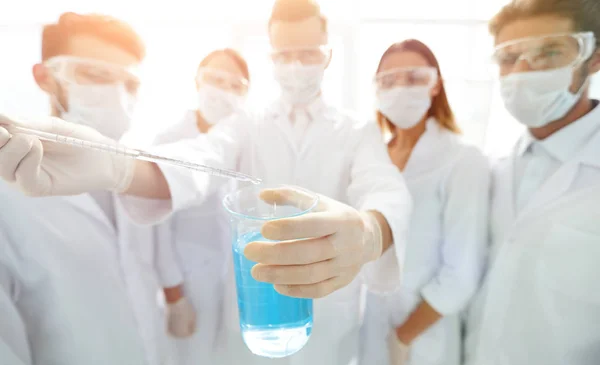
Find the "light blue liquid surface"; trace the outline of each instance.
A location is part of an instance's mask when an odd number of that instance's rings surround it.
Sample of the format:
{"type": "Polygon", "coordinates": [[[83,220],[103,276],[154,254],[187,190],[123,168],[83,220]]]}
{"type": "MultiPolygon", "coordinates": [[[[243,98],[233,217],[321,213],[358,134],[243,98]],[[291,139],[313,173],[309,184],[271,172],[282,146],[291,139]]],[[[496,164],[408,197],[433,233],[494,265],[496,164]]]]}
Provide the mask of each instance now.
{"type": "Polygon", "coordinates": [[[301,299],[288,297],[280,294],[275,291],[272,284],[258,282],[251,277],[251,270],[255,263],[245,258],[243,254],[244,249],[248,243],[256,241],[268,241],[259,233],[255,232],[239,237],[237,241],[233,243],[233,252],[238,304],[241,332],[247,347],[256,355],[274,358],[288,356],[298,351],[307,343],[312,329],[313,319],[313,299],[301,299]]]}

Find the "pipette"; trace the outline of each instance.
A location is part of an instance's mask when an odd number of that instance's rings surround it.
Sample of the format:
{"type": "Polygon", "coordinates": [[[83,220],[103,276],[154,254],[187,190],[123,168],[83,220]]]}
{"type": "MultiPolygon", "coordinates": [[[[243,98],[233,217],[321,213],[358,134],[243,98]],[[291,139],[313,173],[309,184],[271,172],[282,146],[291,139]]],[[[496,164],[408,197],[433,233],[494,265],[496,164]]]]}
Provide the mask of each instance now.
{"type": "Polygon", "coordinates": [[[168,157],[156,155],[145,151],[127,147],[117,144],[98,143],[84,140],[22,127],[14,126],[8,126],[8,131],[12,133],[21,133],[35,136],[42,140],[63,144],[80,148],[94,150],[151,162],[159,164],[166,164],[194,170],[216,176],[235,179],[241,181],[257,184],[262,183],[261,179],[249,175],[226,169],[216,168],[196,163],[168,157]]]}

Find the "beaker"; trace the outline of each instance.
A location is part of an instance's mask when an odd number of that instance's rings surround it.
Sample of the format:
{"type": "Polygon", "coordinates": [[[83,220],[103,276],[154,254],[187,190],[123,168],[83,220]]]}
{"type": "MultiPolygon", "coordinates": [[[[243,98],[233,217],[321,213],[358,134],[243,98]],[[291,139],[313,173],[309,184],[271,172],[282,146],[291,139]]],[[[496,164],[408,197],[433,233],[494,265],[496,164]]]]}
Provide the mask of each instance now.
{"type": "Polygon", "coordinates": [[[249,242],[260,241],[274,242],[264,238],[261,234],[262,225],[268,221],[299,216],[310,212],[318,203],[318,195],[296,187],[278,186],[267,188],[291,188],[300,192],[304,195],[303,201],[295,205],[268,203],[261,199],[260,194],[266,187],[262,185],[252,185],[233,192],[224,198],[223,204],[230,216],[232,235],[232,246],[240,326],[243,339],[247,347],[256,355],[272,358],[286,357],[299,351],[307,342],[310,336],[313,324],[313,299],[293,298],[277,293],[272,284],[255,281],[251,275],[251,269],[256,263],[249,260],[244,256],[244,249],[249,242]]]}

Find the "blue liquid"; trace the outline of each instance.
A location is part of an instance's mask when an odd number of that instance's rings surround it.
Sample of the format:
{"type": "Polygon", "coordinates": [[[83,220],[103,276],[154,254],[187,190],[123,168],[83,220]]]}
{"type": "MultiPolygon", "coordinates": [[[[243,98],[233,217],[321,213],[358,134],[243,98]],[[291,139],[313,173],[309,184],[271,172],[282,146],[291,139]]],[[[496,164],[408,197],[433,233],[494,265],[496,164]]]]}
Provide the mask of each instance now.
{"type": "Polygon", "coordinates": [[[302,348],[308,340],[312,329],[313,317],[313,299],[301,299],[288,297],[280,294],[275,291],[272,284],[258,282],[251,277],[251,270],[255,263],[245,258],[243,254],[244,249],[248,243],[256,241],[268,241],[259,233],[251,233],[240,237],[233,245],[233,252],[240,324],[242,335],[247,346],[254,354],[272,358],[289,356],[302,348]]]}

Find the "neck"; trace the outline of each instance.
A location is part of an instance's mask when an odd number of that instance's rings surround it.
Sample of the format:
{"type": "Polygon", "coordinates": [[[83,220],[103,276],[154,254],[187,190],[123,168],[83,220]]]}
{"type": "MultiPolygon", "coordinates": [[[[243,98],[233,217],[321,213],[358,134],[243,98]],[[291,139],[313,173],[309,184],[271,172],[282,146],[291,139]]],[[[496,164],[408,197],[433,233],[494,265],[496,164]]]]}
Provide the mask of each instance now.
{"type": "Polygon", "coordinates": [[[54,117],[61,118],[61,114],[62,114],[55,105],[53,105],[52,103],[51,108],[50,116],[54,117]]]}
{"type": "Polygon", "coordinates": [[[428,118],[426,115],[418,124],[413,127],[409,129],[401,129],[396,126],[395,132],[395,136],[391,143],[391,147],[402,149],[411,149],[415,146],[419,139],[426,130],[426,123],[428,118]]]}
{"type": "Polygon", "coordinates": [[[199,110],[196,110],[196,123],[198,130],[202,133],[206,133],[209,131],[212,126],[206,121],[202,115],[199,110]]]}
{"type": "Polygon", "coordinates": [[[570,112],[565,117],[538,128],[530,128],[529,131],[537,140],[542,140],[550,136],[563,128],[580,119],[591,111],[594,107],[593,101],[587,97],[585,93],[580,100],[570,112]]]}
{"type": "Polygon", "coordinates": [[[314,102],[321,97],[321,91],[319,91],[319,93],[314,97],[308,101],[304,103],[298,104],[292,104],[292,108],[305,108],[310,105],[314,102]]]}

